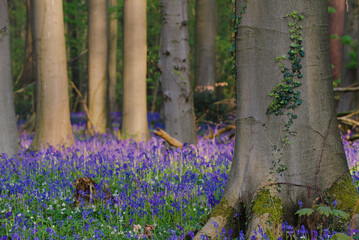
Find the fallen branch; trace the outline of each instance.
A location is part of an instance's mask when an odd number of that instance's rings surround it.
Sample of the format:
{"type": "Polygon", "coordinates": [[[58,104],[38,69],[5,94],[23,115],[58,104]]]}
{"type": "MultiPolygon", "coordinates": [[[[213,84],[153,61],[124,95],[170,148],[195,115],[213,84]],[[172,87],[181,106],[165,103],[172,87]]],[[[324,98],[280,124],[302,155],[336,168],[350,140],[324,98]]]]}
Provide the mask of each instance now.
{"type": "Polygon", "coordinates": [[[67,64],[71,65],[73,64],[78,60],[85,54],[88,52],[88,49],[83,50],[79,55],[78,55],[71,59],[67,61],[67,64]]]}
{"type": "Polygon", "coordinates": [[[69,81],[71,84],[73,89],[75,90],[78,95],[82,100],[82,104],[86,114],[87,118],[88,119],[91,126],[91,132],[94,128],[94,126],[92,121],[89,115],[89,111],[87,107],[86,100],[87,102],[86,95],[85,98],[76,86],[70,79],[69,81]]]}
{"type": "Polygon", "coordinates": [[[337,88],[333,88],[334,92],[350,92],[359,91],[359,87],[335,87],[337,88]]]}
{"type": "Polygon", "coordinates": [[[212,139],[217,137],[221,135],[234,129],[235,129],[235,125],[230,125],[226,126],[218,130],[216,134],[213,133],[213,131],[211,132],[206,136],[205,135],[205,139],[212,139]]]}
{"type": "Polygon", "coordinates": [[[172,146],[183,149],[183,143],[182,143],[178,140],[172,137],[166,132],[163,130],[159,128],[158,129],[157,127],[158,131],[154,130],[153,133],[158,136],[162,138],[172,146]]]}

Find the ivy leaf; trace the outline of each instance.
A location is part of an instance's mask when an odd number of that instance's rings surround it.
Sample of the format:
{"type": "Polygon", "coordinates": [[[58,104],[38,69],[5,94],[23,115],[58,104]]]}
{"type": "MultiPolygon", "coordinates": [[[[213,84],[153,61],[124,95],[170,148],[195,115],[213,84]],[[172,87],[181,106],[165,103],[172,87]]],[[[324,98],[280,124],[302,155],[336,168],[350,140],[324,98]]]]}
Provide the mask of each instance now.
{"type": "Polygon", "coordinates": [[[347,240],[351,239],[350,236],[347,235],[343,233],[336,233],[329,239],[334,240],[347,240]]]}
{"type": "Polygon", "coordinates": [[[333,213],[331,208],[326,206],[319,206],[318,205],[317,210],[321,215],[325,215],[327,217],[333,213]]]}
{"type": "Polygon", "coordinates": [[[304,208],[299,210],[294,214],[298,214],[299,216],[300,217],[304,215],[305,216],[310,216],[314,211],[313,209],[309,208],[304,208]]]}
{"type": "Polygon", "coordinates": [[[336,9],[332,7],[328,7],[328,13],[336,13],[336,9]]]}
{"type": "Polygon", "coordinates": [[[345,212],[341,210],[335,209],[333,209],[332,212],[333,215],[341,218],[346,219],[348,216],[349,215],[345,212]]]}

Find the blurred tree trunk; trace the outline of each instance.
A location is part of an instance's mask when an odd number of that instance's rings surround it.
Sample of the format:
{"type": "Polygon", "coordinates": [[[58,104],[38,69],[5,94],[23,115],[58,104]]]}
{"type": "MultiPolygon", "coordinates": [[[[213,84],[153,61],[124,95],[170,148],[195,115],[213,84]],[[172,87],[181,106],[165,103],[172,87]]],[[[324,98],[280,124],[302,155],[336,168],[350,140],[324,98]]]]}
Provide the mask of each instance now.
{"type": "Polygon", "coordinates": [[[331,36],[336,35],[337,37],[330,39],[330,45],[331,63],[334,67],[332,70],[333,80],[341,79],[342,61],[342,48],[341,37],[343,36],[344,24],[345,1],[346,0],[329,0],[328,5],[336,10],[335,13],[329,13],[329,35],[331,36]]]}
{"type": "Polygon", "coordinates": [[[111,125],[108,106],[108,80],[107,82],[108,74],[107,70],[108,53],[107,20],[107,4],[106,0],[89,0],[89,9],[88,13],[89,15],[88,19],[89,27],[88,39],[89,51],[88,67],[89,75],[89,83],[88,87],[89,91],[89,97],[88,101],[89,105],[89,119],[87,125],[88,133],[92,134],[97,133],[106,133],[107,129],[112,129],[111,125]]]}
{"type": "MultiPolygon", "coordinates": [[[[333,98],[332,79],[329,49],[327,0],[310,1],[306,0],[249,0],[245,12],[241,14],[244,1],[236,0],[237,14],[242,16],[236,39],[236,63],[238,80],[236,80],[237,112],[235,150],[230,172],[222,198],[210,215],[207,222],[195,239],[200,239],[200,234],[206,234],[214,238],[224,228],[233,231],[232,238],[237,237],[239,231],[238,226],[245,228],[248,240],[259,225],[263,232],[276,239],[281,234],[281,224],[285,221],[292,225],[298,223],[294,212],[299,208],[298,201],[302,201],[306,208],[316,204],[325,204],[324,200],[331,202],[335,199],[339,202],[336,208],[350,212],[353,209],[358,198],[356,188],[352,182],[337,125],[333,98]],[[283,105],[283,116],[266,115],[268,107],[273,99],[267,95],[279,84],[290,84],[282,81],[283,75],[293,73],[291,60],[283,60],[289,69],[282,73],[274,59],[287,53],[292,43],[289,36],[288,20],[285,15],[295,11],[304,15],[304,19],[297,24],[303,26],[303,43],[296,41],[297,46],[303,45],[305,56],[296,55],[295,59],[302,59],[300,73],[303,78],[297,77],[299,73],[295,72],[292,80],[301,82],[301,86],[295,88],[303,102],[294,109],[289,110],[283,105]],[[290,119],[293,121],[288,132],[285,125],[290,119]],[[288,113],[297,115],[292,119],[288,113]]],[[[294,98],[292,104],[298,104],[294,98]]]]}
{"type": "Polygon", "coordinates": [[[8,17],[8,13],[7,0],[0,0],[0,74],[0,120],[0,157],[2,152],[10,156],[17,154],[20,147],[19,138],[17,128],[15,114],[15,110],[13,98],[11,67],[10,46],[10,37],[8,17]]]}
{"type": "Polygon", "coordinates": [[[149,132],[147,118],[146,79],[147,63],[146,27],[146,0],[125,0],[124,3],[124,87],[122,129],[121,137],[126,138],[132,138],[137,141],[149,140],[149,132]]]}
{"type": "MultiPolygon", "coordinates": [[[[355,69],[350,62],[354,60],[348,55],[354,53],[354,51],[359,49],[355,49],[355,47],[353,43],[349,44],[343,44],[343,49],[342,60],[343,64],[341,76],[341,80],[340,87],[346,87],[357,86],[359,83],[359,76],[357,73],[358,65],[358,61],[355,69]]],[[[352,6],[348,12],[345,12],[344,31],[344,35],[350,36],[353,42],[357,42],[359,38],[359,10],[358,6],[352,6]]],[[[337,112],[347,112],[359,108],[359,91],[353,92],[344,92],[340,93],[338,105],[337,112]]]]}
{"type": "Polygon", "coordinates": [[[23,71],[20,80],[21,85],[23,86],[34,82],[35,80],[34,68],[33,53],[32,31],[31,26],[31,15],[30,0],[26,0],[27,23],[26,29],[25,46],[25,53],[23,71]]]}
{"type": "Polygon", "coordinates": [[[161,0],[162,22],[160,59],[161,79],[161,83],[163,91],[164,111],[164,117],[166,132],[179,141],[194,144],[197,142],[195,128],[195,124],[193,104],[193,94],[191,89],[190,76],[189,33],[188,4],[188,0],[161,0]]]}
{"type": "Polygon", "coordinates": [[[207,91],[214,92],[215,81],[216,73],[215,75],[216,66],[215,51],[216,29],[216,0],[196,0],[195,28],[196,33],[195,34],[195,78],[196,86],[195,91],[198,92],[207,91]]]}
{"type": "Polygon", "coordinates": [[[32,25],[36,65],[36,126],[34,139],[31,146],[32,149],[38,149],[42,146],[46,147],[47,144],[54,146],[74,144],[70,121],[69,100],[68,91],[66,57],[62,1],[38,0],[31,1],[32,17],[32,25]]]}
{"type": "Polygon", "coordinates": [[[109,60],[108,64],[109,80],[109,104],[110,112],[117,112],[118,108],[116,99],[117,93],[116,95],[117,72],[117,49],[118,29],[118,25],[117,12],[118,0],[108,0],[108,5],[111,11],[109,15],[109,54],[108,58],[109,60]]]}
{"type": "MultiPolygon", "coordinates": [[[[67,14],[67,27],[66,29],[68,38],[67,39],[68,55],[70,60],[68,64],[70,80],[74,83],[77,88],[80,88],[81,75],[80,72],[80,63],[78,60],[74,60],[79,56],[81,50],[77,41],[80,37],[80,31],[78,28],[78,11],[76,11],[77,4],[78,0],[66,0],[69,10],[64,12],[67,14]]],[[[72,98],[74,102],[71,108],[74,112],[80,111],[81,107],[81,100],[77,93],[75,89],[72,89],[72,93],[70,99],[72,98]]]]}

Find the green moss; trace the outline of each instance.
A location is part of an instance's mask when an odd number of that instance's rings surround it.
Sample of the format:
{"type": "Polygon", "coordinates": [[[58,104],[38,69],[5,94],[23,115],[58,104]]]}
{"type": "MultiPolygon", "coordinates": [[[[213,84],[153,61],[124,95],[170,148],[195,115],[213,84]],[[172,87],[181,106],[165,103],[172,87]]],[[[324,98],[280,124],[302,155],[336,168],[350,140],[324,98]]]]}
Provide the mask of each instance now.
{"type": "Polygon", "coordinates": [[[222,199],[220,201],[210,214],[206,216],[203,220],[203,222],[207,222],[210,218],[211,217],[215,217],[219,216],[227,218],[227,219],[230,218],[232,219],[236,213],[236,210],[231,206],[229,206],[228,202],[223,196],[222,199]]]}
{"type": "Polygon", "coordinates": [[[330,201],[338,200],[337,201],[337,209],[342,210],[348,212],[352,212],[356,204],[356,203],[359,199],[359,195],[355,186],[352,181],[350,174],[348,173],[347,175],[343,176],[340,180],[333,184],[333,185],[329,190],[329,197],[330,201]]]}
{"type": "Polygon", "coordinates": [[[275,226],[281,223],[282,222],[283,208],[281,199],[276,196],[272,195],[269,190],[265,189],[262,189],[258,194],[254,202],[252,209],[252,213],[258,216],[261,216],[265,214],[269,214],[268,218],[268,222],[269,226],[275,226]]]}

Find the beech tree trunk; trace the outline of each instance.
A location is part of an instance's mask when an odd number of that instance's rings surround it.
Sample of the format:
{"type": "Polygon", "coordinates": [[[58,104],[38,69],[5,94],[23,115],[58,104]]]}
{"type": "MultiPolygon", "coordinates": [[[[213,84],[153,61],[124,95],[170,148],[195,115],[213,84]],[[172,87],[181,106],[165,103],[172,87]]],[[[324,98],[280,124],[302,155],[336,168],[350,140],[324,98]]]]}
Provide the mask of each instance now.
{"type": "Polygon", "coordinates": [[[9,156],[16,155],[20,147],[19,139],[16,122],[15,113],[15,108],[13,98],[13,94],[11,68],[10,45],[10,37],[8,17],[8,13],[7,0],[0,0],[0,74],[0,120],[0,157],[3,152],[9,156]]]}
{"type": "MultiPolygon", "coordinates": [[[[208,221],[194,239],[200,239],[201,233],[215,238],[224,229],[233,231],[232,238],[238,235],[240,225],[249,239],[258,225],[269,235],[279,237],[282,222],[286,221],[291,224],[296,224],[295,211],[299,208],[298,201],[302,201],[305,207],[311,207],[314,202],[321,203],[327,196],[332,202],[335,198],[338,202],[337,208],[347,211],[354,208],[358,195],[350,177],[349,171],[337,125],[333,97],[332,80],[329,45],[327,0],[249,0],[245,12],[241,13],[244,1],[236,0],[237,14],[242,16],[236,40],[236,63],[238,79],[236,80],[237,110],[235,150],[230,172],[222,199],[209,216],[208,221]],[[305,52],[301,59],[301,78],[295,73],[294,81],[301,82],[301,86],[295,88],[303,102],[292,109],[283,109],[283,115],[266,115],[267,109],[273,99],[269,95],[274,87],[283,82],[284,76],[274,59],[287,53],[292,43],[289,32],[287,15],[295,11],[305,17],[297,26],[302,26],[303,43],[298,44],[303,46],[305,52]],[[285,131],[289,118],[288,113],[297,115],[290,127],[290,133],[285,131]],[[213,222],[218,224],[217,230],[213,222]],[[247,221],[247,229],[243,228],[247,221]]],[[[288,57],[284,62],[288,67],[288,71],[292,71],[292,64],[288,57]]]]}
{"type": "Polygon", "coordinates": [[[161,82],[163,92],[164,110],[164,119],[166,131],[174,138],[182,142],[191,143],[195,144],[197,140],[196,138],[193,103],[193,94],[191,88],[190,78],[189,37],[188,0],[161,0],[162,21],[160,58],[161,82]]]}
{"type": "Polygon", "coordinates": [[[35,135],[31,147],[33,149],[38,149],[42,146],[47,148],[47,144],[54,146],[73,144],[73,136],[70,122],[69,99],[68,90],[66,56],[65,43],[62,1],[38,0],[31,1],[32,17],[32,24],[36,65],[36,122],[35,135]]]}
{"type": "Polygon", "coordinates": [[[137,141],[149,140],[149,132],[147,118],[146,80],[147,62],[146,27],[146,0],[125,0],[124,3],[124,79],[123,116],[121,138],[132,138],[137,141]]]}
{"type": "MultiPolygon", "coordinates": [[[[118,108],[116,100],[116,96],[117,70],[117,50],[118,28],[118,21],[116,11],[114,11],[109,16],[109,49],[108,58],[109,86],[108,92],[109,96],[109,104],[110,112],[117,112],[118,108]]],[[[118,0],[109,0],[108,5],[112,11],[113,11],[115,6],[116,8],[118,4],[118,0]]]]}
{"type": "Polygon", "coordinates": [[[88,97],[89,113],[87,127],[89,134],[100,133],[106,133],[107,129],[111,129],[111,122],[109,117],[108,100],[108,64],[107,66],[108,60],[107,13],[107,4],[106,0],[89,0],[88,20],[89,24],[88,42],[89,46],[88,64],[89,78],[89,83],[88,87],[89,93],[88,97]]]}
{"type": "Polygon", "coordinates": [[[195,72],[196,92],[209,91],[214,92],[216,63],[215,55],[216,27],[216,17],[215,19],[216,11],[216,0],[196,0],[195,31],[195,72]]]}

